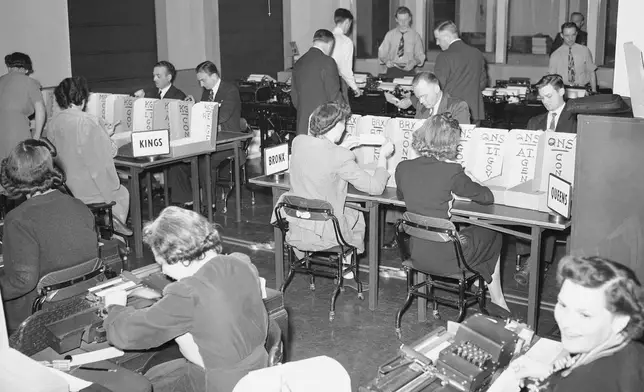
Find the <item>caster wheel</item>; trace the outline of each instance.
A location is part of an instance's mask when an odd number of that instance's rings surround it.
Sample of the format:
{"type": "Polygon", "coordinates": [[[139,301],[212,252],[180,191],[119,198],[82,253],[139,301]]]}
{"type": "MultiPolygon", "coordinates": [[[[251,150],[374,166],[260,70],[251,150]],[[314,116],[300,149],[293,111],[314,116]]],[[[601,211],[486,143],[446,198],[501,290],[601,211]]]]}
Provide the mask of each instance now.
{"type": "Polygon", "coordinates": [[[338,279],[333,279],[333,284],[336,285],[338,284],[338,279]]]}
{"type": "Polygon", "coordinates": [[[335,316],[335,312],[331,311],[329,314],[329,321],[331,322],[333,321],[335,316]]]}
{"type": "Polygon", "coordinates": [[[227,209],[225,206],[222,210],[223,213],[227,213],[227,209]]]}
{"type": "Polygon", "coordinates": [[[362,293],[358,293],[358,299],[360,300],[364,300],[364,294],[362,293]]]}
{"type": "Polygon", "coordinates": [[[345,292],[345,287],[340,287],[340,292],[343,292],[341,293],[345,292]]]}
{"type": "Polygon", "coordinates": [[[402,333],[401,328],[396,328],[395,331],[396,336],[398,340],[402,340],[402,333]]]}
{"type": "Polygon", "coordinates": [[[439,320],[441,319],[441,317],[438,311],[433,311],[433,315],[434,319],[439,320]]]}
{"type": "Polygon", "coordinates": [[[315,291],[315,284],[310,284],[309,288],[310,288],[311,291],[315,291]]]}

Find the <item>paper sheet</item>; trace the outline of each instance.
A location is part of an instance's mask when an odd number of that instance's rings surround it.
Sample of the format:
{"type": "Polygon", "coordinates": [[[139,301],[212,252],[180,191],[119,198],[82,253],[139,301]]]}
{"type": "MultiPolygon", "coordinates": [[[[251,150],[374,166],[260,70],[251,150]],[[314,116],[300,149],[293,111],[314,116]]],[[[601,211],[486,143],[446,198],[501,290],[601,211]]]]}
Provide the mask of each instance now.
{"type": "Polygon", "coordinates": [[[70,392],[77,392],[92,385],[92,383],[69,374],[58,370],[53,368],[47,368],[62,378],[68,383],[70,392]]]}
{"type": "Polygon", "coordinates": [[[108,347],[108,348],[75,355],[73,355],[70,365],[73,366],[78,366],[82,365],[96,362],[122,356],[124,355],[124,352],[114,347],[108,347]]]}

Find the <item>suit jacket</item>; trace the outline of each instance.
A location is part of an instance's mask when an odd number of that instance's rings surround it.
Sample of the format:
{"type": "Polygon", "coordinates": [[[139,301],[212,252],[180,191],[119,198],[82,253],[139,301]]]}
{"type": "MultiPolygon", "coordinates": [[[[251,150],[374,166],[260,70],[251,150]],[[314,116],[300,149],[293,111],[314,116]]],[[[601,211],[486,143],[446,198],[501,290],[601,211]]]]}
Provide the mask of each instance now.
{"type": "MultiPolygon", "coordinates": [[[[214,98],[214,101],[220,103],[218,123],[221,127],[221,131],[236,132],[241,132],[240,122],[241,114],[241,101],[239,91],[236,85],[221,80],[220,85],[214,98]]],[[[203,89],[201,101],[208,101],[209,99],[210,90],[203,89]]]]}
{"type": "MultiPolygon", "coordinates": [[[[557,33],[551,47],[550,54],[551,55],[560,47],[564,44],[563,37],[562,39],[561,33],[557,33]]],[[[582,45],[587,46],[587,41],[588,33],[584,31],[579,30],[576,39],[575,43],[582,45]]]]}
{"type": "Polygon", "coordinates": [[[466,44],[463,41],[459,40],[452,43],[448,49],[439,54],[436,60],[434,72],[439,80],[443,91],[463,100],[467,103],[471,112],[474,121],[485,119],[485,113],[482,95],[482,90],[487,86],[487,78],[486,63],[482,53],[477,49],[466,44]]]}
{"type": "MultiPolygon", "coordinates": [[[[173,85],[171,85],[164,97],[164,99],[170,99],[185,100],[186,94],[184,93],[173,85]]],[[[155,87],[153,88],[145,89],[144,92],[146,98],[158,98],[158,94],[159,90],[155,87]]]]}
{"type": "MultiPolygon", "coordinates": [[[[437,110],[437,114],[448,112],[452,115],[452,117],[458,120],[460,124],[470,124],[470,113],[468,105],[465,101],[451,96],[448,93],[444,92],[437,110]]],[[[412,96],[412,103],[416,109],[415,119],[427,119],[429,116],[429,110],[420,103],[416,97],[412,96]]]]}
{"type": "MultiPolygon", "coordinates": [[[[569,110],[569,105],[566,103],[558,121],[556,127],[555,132],[570,133],[577,133],[577,120],[576,115],[569,110]]],[[[548,118],[550,113],[546,112],[530,118],[527,125],[527,129],[532,130],[546,130],[548,127],[548,118]]]]}
{"type": "MultiPolygon", "coordinates": [[[[363,215],[357,210],[345,207],[349,182],[359,190],[372,195],[380,195],[384,190],[390,175],[385,168],[377,168],[373,175],[358,166],[354,152],[339,146],[324,138],[318,138],[308,135],[299,135],[293,139],[290,172],[291,194],[309,199],[325,200],[331,204],[335,215],[338,219],[341,231],[345,240],[360,250],[364,250],[364,242],[365,227],[363,217],[362,224],[357,224],[363,215]]],[[[331,221],[319,222],[297,220],[290,224],[287,241],[301,250],[316,250],[327,249],[338,244],[331,221]]]]}
{"type": "Polygon", "coordinates": [[[333,58],[324,54],[320,49],[313,47],[298,60],[293,68],[291,96],[293,105],[297,110],[297,134],[308,134],[308,127],[309,117],[318,106],[331,101],[344,102],[341,90],[340,78],[337,65],[333,58]]]}

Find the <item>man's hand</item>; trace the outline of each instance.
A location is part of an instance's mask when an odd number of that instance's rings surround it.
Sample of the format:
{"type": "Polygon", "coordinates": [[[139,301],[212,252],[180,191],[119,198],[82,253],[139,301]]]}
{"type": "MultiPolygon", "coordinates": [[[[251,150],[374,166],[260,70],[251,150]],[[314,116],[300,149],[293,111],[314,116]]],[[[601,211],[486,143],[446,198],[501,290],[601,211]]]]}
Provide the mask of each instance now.
{"type": "Polygon", "coordinates": [[[394,146],[390,139],[387,139],[380,149],[380,156],[383,157],[388,158],[393,155],[395,147],[394,146]]]}
{"type": "Polygon", "coordinates": [[[354,96],[356,98],[360,97],[362,94],[361,90],[359,89],[355,89],[357,90],[353,90],[354,96]]]}
{"type": "Polygon", "coordinates": [[[138,98],[143,98],[145,97],[145,93],[143,89],[139,89],[141,90],[137,90],[133,95],[138,98]]]}
{"type": "Polygon", "coordinates": [[[105,307],[110,307],[108,306],[115,305],[126,306],[127,302],[127,294],[125,290],[117,290],[109,292],[105,295],[104,299],[104,303],[105,307]]]}
{"type": "Polygon", "coordinates": [[[340,146],[350,150],[359,146],[360,146],[360,140],[358,137],[354,136],[347,135],[344,139],[340,145],[340,146]]]}
{"type": "Polygon", "coordinates": [[[190,102],[195,103],[195,99],[194,98],[192,95],[189,95],[183,100],[186,101],[190,102]]]}
{"type": "Polygon", "coordinates": [[[386,63],[387,68],[392,68],[396,66],[393,61],[389,60],[386,63]]]}
{"type": "Polygon", "coordinates": [[[114,135],[116,127],[119,125],[120,125],[121,121],[120,120],[114,123],[109,123],[105,122],[104,125],[107,132],[109,136],[110,136],[114,135]]]}

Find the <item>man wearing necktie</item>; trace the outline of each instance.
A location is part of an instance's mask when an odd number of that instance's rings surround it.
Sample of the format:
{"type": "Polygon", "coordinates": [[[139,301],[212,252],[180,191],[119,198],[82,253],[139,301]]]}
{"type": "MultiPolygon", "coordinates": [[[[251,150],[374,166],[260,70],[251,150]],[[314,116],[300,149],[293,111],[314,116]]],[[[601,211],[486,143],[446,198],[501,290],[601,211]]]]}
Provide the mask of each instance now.
{"type": "Polygon", "coordinates": [[[411,12],[408,7],[401,6],[396,10],[395,17],[397,27],[389,31],[385,36],[382,43],[379,48],[378,54],[380,62],[386,65],[387,69],[385,77],[391,78],[395,78],[414,75],[416,67],[422,66],[426,58],[424,45],[419,33],[411,28],[412,16],[411,12]]]}
{"type": "Polygon", "coordinates": [[[173,99],[183,100],[187,97],[184,93],[173,85],[177,73],[175,67],[169,61],[160,61],[155,64],[153,71],[153,79],[155,86],[154,88],[141,89],[135,92],[134,96],[142,98],[173,99]]]}
{"type": "Polygon", "coordinates": [[[589,48],[575,42],[578,35],[578,28],[576,24],[571,22],[567,22],[562,25],[561,34],[563,38],[564,44],[552,53],[549,62],[549,74],[558,74],[562,76],[564,84],[568,86],[576,86],[584,88],[589,86],[593,92],[597,90],[596,67],[593,61],[589,48]]]}

